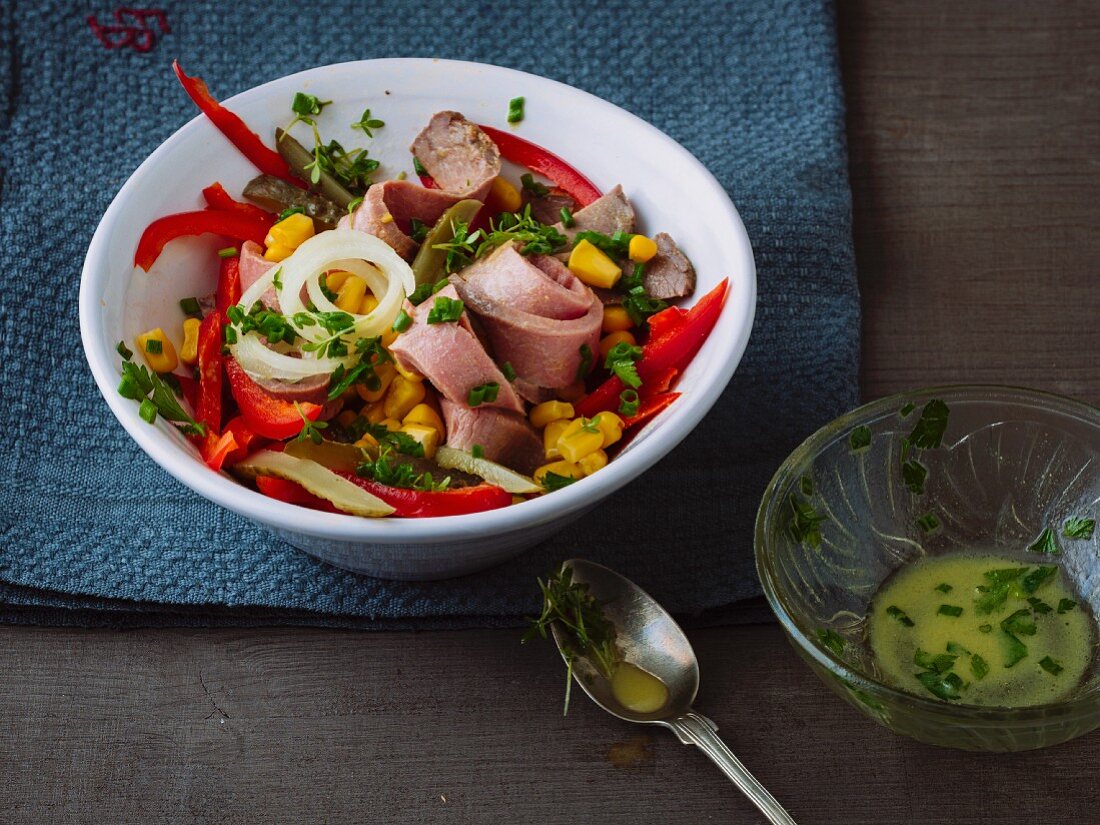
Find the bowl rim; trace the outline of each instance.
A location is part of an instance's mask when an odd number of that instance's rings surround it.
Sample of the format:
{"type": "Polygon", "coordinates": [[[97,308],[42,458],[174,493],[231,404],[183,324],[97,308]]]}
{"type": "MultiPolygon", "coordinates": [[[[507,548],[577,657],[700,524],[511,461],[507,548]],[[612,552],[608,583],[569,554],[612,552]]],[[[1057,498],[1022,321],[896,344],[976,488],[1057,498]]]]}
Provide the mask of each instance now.
{"type": "Polygon", "coordinates": [[[1073,715],[1080,708],[1092,708],[1100,699],[1100,684],[1062,701],[1020,707],[975,705],[963,702],[950,703],[928,698],[889,685],[853,668],[834,653],[803,632],[778,595],[772,568],[767,535],[767,525],[780,497],[797,474],[795,470],[816,455],[824,444],[833,440],[836,434],[882,413],[894,411],[907,402],[953,394],[959,396],[1002,394],[1009,399],[1037,401],[1033,406],[1073,414],[1100,429],[1100,408],[1089,403],[1048,391],[1011,385],[962,383],[933,386],[900,392],[868,402],[826,423],[800,443],[783,462],[772,477],[761,499],[754,526],[754,552],[757,572],[768,604],[787,636],[800,651],[826,670],[859,687],[917,707],[934,715],[952,717],[967,716],[986,722],[1026,721],[1073,715]]]}
{"type": "MultiPolygon", "coordinates": [[[[453,543],[506,534],[577,514],[637,478],[679,444],[714,406],[744,356],[755,318],[757,293],[756,266],[748,233],[726,190],[709,170],[677,141],[632,113],[593,94],[552,79],[493,64],[430,58],[378,58],[316,66],[254,86],[222,101],[231,106],[256,93],[271,93],[276,85],[310,80],[319,72],[340,69],[366,72],[392,70],[396,75],[416,64],[446,71],[487,73],[493,78],[521,80],[530,94],[564,95],[600,113],[619,118],[663,143],[678,162],[692,167],[706,184],[706,196],[722,209],[715,219],[731,228],[730,292],[720,320],[737,328],[726,349],[713,358],[687,403],[675,405],[653,423],[660,424],[657,433],[618,457],[600,473],[549,495],[497,510],[474,514],[418,519],[374,519],[315,511],[269,498],[220,473],[214,473],[185,453],[177,439],[139,419],[135,406],[114,391],[119,377],[111,352],[102,343],[98,288],[107,276],[107,253],[121,207],[143,184],[147,173],[162,157],[197,137],[196,133],[208,124],[201,112],[171,134],[129,176],[101,218],[90,243],[81,273],[79,312],[82,345],[94,379],[115,417],[148,456],[178,481],[210,501],[274,530],[365,544],[432,545],[445,538],[453,543]]],[[[540,135],[528,135],[537,142],[540,135]]]]}

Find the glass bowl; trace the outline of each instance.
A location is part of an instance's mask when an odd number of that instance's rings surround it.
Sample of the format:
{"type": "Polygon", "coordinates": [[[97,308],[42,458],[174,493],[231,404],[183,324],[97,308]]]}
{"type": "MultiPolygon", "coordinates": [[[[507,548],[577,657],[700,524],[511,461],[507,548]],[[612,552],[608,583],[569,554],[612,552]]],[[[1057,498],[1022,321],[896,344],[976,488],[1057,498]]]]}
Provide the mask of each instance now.
{"type": "Polygon", "coordinates": [[[1044,747],[1072,739],[1100,726],[1100,667],[1095,650],[1090,670],[1070,697],[1054,704],[997,708],[946,702],[891,687],[876,667],[865,641],[866,612],[881,583],[899,567],[924,556],[966,549],[1003,555],[1026,564],[1058,564],[1093,618],[1100,615],[1100,529],[1088,540],[1065,540],[1059,535],[1065,519],[1075,515],[1096,519],[1100,510],[1100,410],[1066,398],[1031,390],[988,386],[959,386],[921,390],[872,402],[828,424],[800,445],[781,466],[765,493],[756,521],[755,544],[757,567],[766,597],[793,647],[828,686],[863,713],[896,732],[935,745],[978,751],[1016,751],[1044,747]],[[900,477],[903,441],[911,434],[925,404],[934,399],[945,401],[950,411],[941,447],[919,451],[919,461],[929,469],[923,494],[911,493],[900,477]],[[821,517],[819,537],[790,532],[794,503],[810,504],[821,517]],[[1062,554],[1038,556],[1026,550],[1048,526],[1058,533],[1062,554]],[[870,445],[853,450],[851,434],[860,427],[870,428],[870,445]]]}

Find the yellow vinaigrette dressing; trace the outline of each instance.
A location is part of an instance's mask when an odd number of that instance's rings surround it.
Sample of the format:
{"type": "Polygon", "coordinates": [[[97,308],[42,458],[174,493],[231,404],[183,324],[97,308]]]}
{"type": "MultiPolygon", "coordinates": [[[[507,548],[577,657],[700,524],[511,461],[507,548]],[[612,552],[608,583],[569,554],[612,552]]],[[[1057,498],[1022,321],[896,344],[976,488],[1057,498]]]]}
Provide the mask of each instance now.
{"type": "Polygon", "coordinates": [[[617,665],[610,680],[612,692],[616,699],[626,708],[637,713],[655,713],[667,704],[669,697],[668,687],[660,680],[646,671],[630,663],[622,662],[617,665]]]}
{"type": "Polygon", "coordinates": [[[1094,653],[1094,623],[1089,612],[1066,585],[1059,567],[1053,565],[1027,564],[994,556],[961,553],[925,558],[902,568],[886,581],[874,597],[868,617],[868,640],[877,665],[890,682],[919,696],[986,706],[1027,706],[1058,701],[1076,689],[1089,667],[1094,653]]]}

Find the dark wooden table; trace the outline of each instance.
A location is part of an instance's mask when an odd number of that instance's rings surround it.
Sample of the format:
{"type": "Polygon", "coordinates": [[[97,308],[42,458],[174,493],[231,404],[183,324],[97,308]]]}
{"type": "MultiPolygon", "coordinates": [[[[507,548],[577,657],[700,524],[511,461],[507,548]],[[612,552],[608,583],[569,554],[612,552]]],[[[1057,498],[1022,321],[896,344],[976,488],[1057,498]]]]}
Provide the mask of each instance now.
{"type": "MultiPolygon", "coordinates": [[[[701,755],[657,731],[651,735],[613,720],[581,699],[566,719],[561,716],[562,670],[548,647],[518,647],[514,631],[370,634],[296,629],[114,632],[0,627],[0,765],[0,822],[295,821],[509,823],[679,823],[760,821],[746,801],[701,755]]],[[[869,398],[916,385],[964,381],[1008,382],[1041,387],[1100,404],[1100,6],[1093,2],[841,0],[840,29],[848,101],[857,248],[865,310],[864,393],[869,398]]],[[[842,705],[796,658],[773,624],[693,632],[704,676],[698,705],[716,719],[734,750],[803,824],[1095,822],[1100,733],[1045,752],[992,756],[939,750],[896,737],[842,705]]]]}

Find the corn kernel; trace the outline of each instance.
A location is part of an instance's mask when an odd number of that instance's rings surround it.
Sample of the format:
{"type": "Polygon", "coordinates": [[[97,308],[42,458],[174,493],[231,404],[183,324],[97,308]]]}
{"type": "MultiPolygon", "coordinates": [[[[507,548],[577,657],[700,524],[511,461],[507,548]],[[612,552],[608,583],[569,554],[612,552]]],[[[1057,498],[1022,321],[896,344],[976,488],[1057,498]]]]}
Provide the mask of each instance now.
{"type": "Polygon", "coordinates": [[[577,463],[580,468],[586,476],[591,475],[608,464],[608,456],[601,448],[580,459],[577,463]]]}
{"type": "Polygon", "coordinates": [[[591,286],[605,288],[612,288],[622,275],[619,266],[603,252],[587,240],[582,240],[573,248],[568,260],[568,267],[573,274],[585,283],[591,286]]]}
{"type": "Polygon", "coordinates": [[[378,305],[378,300],[372,292],[367,292],[361,302],[359,309],[359,313],[363,315],[367,315],[376,309],[378,305]]]}
{"type": "Polygon", "coordinates": [[[292,251],[316,233],[312,218],[302,213],[295,213],[276,223],[271,227],[265,239],[265,245],[289,247],[292,251]]]}
{"type": "Polygon", "coordinates": [[[422,402],[425,396],[425,392],[422,383],[410,381],[398,375],[393,380],[384,400],[384,407],[387,418],[399,420],[409,413],[414,407],[422,402]]]}
{"type": "Polygon", "coordinates": [[[370,449],[379,447],[379,441],[368,433],[363,435],[360,439],[355,442],[355,446],[370,449]]]}
{"type": "Polygon", "coordinates": [[[651,239],[643,235],[633,235],[629,241],[628,250],[628,255],[631,261],[638,263],[645,263],[652,259],[658,252],[657,244],[651,239]]]}
{"type": "Polygon", "coordinates": [[[396,340],[399,334],[399,333],[390,327],[383,331],[381,338],[381,342],[384,347],[388,349],[396,340]]]}
{"type": "Polygon", "coordinates": [[[326,288],[333,292],[337,292],[349,277],[353,277],[351,273],[343,270],[336,271],[325,273],[325,284],[326,288]]]}
{"type": "Polygon", "coordinates": [[[561,453],[558,447],[558,442],[562,434],[571,422],[565,419],[561,419],[549,423],[544,430],[543,436],[543,440],[545,455],[547,459],[556,459],[561,458],[561,453]]]}
{"type": "Polygon", "coordinates": [[[600,413],[593,417],[592,421],[603,434],[603,441],[602,448],[606,448],[611,445],[619,441],[622,437],[622,433],[624,425],[623,419],[613,412],[606,411],[600,413]]]}
{"type": "Polygon", "coordinates": [[[384,405],[382,401],[378,401],[365,408],[365,414],[368,421],[372,424],[380,424],[386,417],[384,409],[384,405]]]}
{"type": "Polygon", "coordinates": [[[171,373],[178,365],[178,358],[174,347],[162,329],[158,327],[137,336],[136,341],[137,348],[143,355],[151,368],[158,373],[171,373]],[[155,351],[150,351],[150,347],[155,351]]]}
{"type": "Polygon", "coordinates": [[[419,383],[424,381],[424,376],[414,371],[405,369],[399,362],[395,361],[394,366],[397,373],[406,380],[409,381],[419,383]]]}
{"type": "Polygon", "coordinates": [[[526,500],[523,496],[517,495],[512,495],[512,503],[513,505],[522,503],[526,500]]]}
{"type": "Polygon", "coordinates": [[[567,461],[555,461],[542,466],[535,470],[533,477],[536,482],[541,484],[545,475],[551,473],[561,476],[579,479],[583,477],[583,471],[574,463],[567,461]]]}
{"type": "Polygon", "coordinates": [[[183,341],[180,349],[179,356],[180,360],[185,364],[190,365],[195,365],[198,359],[197,354],[198,335],[201,323],[197,318],[187,318],[183,324],[183,341]]]}
{"type": "Polygon", "coordinates": [[[574,408],[570,403],[553,400],[539,404],[532,408],[529,415],[530,423],[536,428],[541,428],[558,419],[571,419],[574,414],[574,408]]]}
{"type": "Polygon", "coordinates": [[[488,198],[491,214],[499,212],[518,212],[522,205],[522,199],[520,193],[513,184],[501,176],[497,176],[493,181],[488,198]]]}
{"type": "Polygon", "coordinates": [[[355,414],[352,410],[345,410],[336,417],[336,423],[343,427],[350,427],[359,416],[355,414]]]}
{"type": "Polygon", "coordinates": [[[286,259],[294,252],[294,248],[279,244],[274,244],[267,247],[264,254],[264,259],[270,262],[280,262],[286,259]]]}
{"type": "Polygon", "coordinates": [[[443,421],[438,413],[428,403],[420,403],[413,407],[402,419],[404,425],[409,425],[413,424],[431,427],[437,430],[441,436],[445,434],[445,427],[443,421]]]}
{"type": "Polygon", "coordinates": [[[388,213],[384,214],[380,220],[380,224],[384,224],[393,223],[394,219],[392,214],[387,212],[388,213]]]}
{"type": "Polygon", "coordinates": [[[361,383],[355,385],[356,391],[361,399],[366,402],[371,403],[380,401],[385,395],[390,385],[397,374],[392,364],[386,363],[375,366],[375,373],[380,382],[380,387],[376,390],[369,390],[366,385],[361,383]]]}
{"type": "Polygon", "coordinates": [[[620,343],[625,343],[631,346],[636,345],[636,339],[629,331],[618,331],[609,334],[600,341],[599,348],[599,352],[601,361],[605,360],[611,349],[620,343]]]}
{"type": "Polygon", "coordinates": [[[575,463],[586,456],[602,447],[604,439],[604,435],[590,419],[578,418],[569,424],[558,439],[557,446],[564,460],[575,463]]]}
{"type": "Polygon", "coordinates": [[[396,432],[401,431],[402,427],[400,420],[390,417],[385,417],[380,423],[387,428],[390,432],[396,432]]]}
{"type": "Polygon", "coordinates": [[[605,332],[614,332],[630,330],[635,326],[628,312],[621,306],[605,306],[604,311],[602,329],[605,332]]]}
{"type": "Polygon", "coordinates": [[[438,430],[433,427],[419,424],[405,424],[401,427],[401,431],[405,433],[416,441],[421,444],[424,450],[425,457],[430,459],[434,457],[440,441],[440,434],[438,430]]]}
{"type": "Polygon", "coordinates": [[[338,290],[335,305],[341,310],[348,313],[356,313],[361,306],[366,293],[367,286],[365,281],[357,276],[350,276],[338,290]]]}

